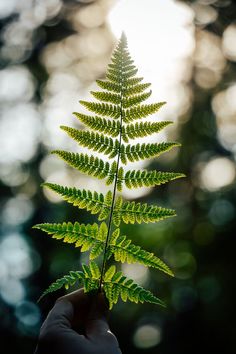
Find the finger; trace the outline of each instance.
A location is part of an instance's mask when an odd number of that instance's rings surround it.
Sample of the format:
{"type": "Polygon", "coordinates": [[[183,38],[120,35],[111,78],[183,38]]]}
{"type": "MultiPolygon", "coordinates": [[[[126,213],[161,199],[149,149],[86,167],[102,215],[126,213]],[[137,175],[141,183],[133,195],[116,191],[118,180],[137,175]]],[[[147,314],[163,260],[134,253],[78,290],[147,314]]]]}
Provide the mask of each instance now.
{"type": "Polygon", "coordinates": [[[87,297],[84,293],[83,288],[72,293],[62,297],[58,298],[54,306],[50,312],[49,313],[43,325],[43,326],[48,328],[52,326],[56,326],[58,325],[70,328],[72,327],[73,321],[75,314],[75,303],[78,308],[84,308],[87,302],[87,297]]]}
{"type": "Polygon", "coordinates": [[[59,300],[61,301],[57,301],[52,309],[49,313],[47,317],[42,326],[41,331],[47,331],[52,329],[50,328],[60,327],[71,328],[72,318],[73,320],[74,312],[73,306],[69,301],[63,300],[59,300]]]}
{"type": "Polygon", "coordinates": [[[39,345],[39,350],[35,353],[44,354],[58,354],[62,353],[73,354],[73,348],[82,348],[87,345],[87,340],[84,336],[77,333],[72,329],[72,324],[74,316],[74,311],[73,304],[64,297],[57,300],[54,306],[48,315],[40,330],[39,345]],[[70,351],[68,348],[68,342],[70,345],[70,351]]]}

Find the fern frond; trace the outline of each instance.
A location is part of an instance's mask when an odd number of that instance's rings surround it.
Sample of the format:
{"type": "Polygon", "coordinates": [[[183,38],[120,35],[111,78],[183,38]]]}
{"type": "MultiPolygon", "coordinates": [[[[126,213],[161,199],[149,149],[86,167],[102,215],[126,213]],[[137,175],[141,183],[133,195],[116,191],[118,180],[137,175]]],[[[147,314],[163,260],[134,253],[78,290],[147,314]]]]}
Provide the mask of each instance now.
{"type": "Polygon", "coordinates": [[[65,200],[69,203],[73,204],[73,205],[91,212],[91,214],[99,214],[98,220],[104,220],[108,217],[111,204],[112,196],[109,190],[105,196],[101,193],[97,193],[96,191],[92,192],[90,190],[86,191],[85,189],[81,190],[74,188],[66,187],[56,184],[48,183],[44,183],[43,186],[47,187],[60,195],[65,200]]]}
{"type": "Polygon", "coordinates": [[[158,171],[152,170],[154,171],[140,170],[128,170],[124,176],[124,180],[126,187],[130,188],[137,188],[146,186],[147,187],[151,187],[167,183],[173,180],[180,178],[185,177],[185,175],[181,173],[165,172],[158,171]]]}
{"type": "Polygon", "coordinates": [[[122,106],[123,104],[123,108],[129,108],[135,106],[144,101],[148,99],[150,96],[152,92],[153,91],[151,91],[138,95],[136,95],[123,99],[122,106]]]}
{"type": "Polygon", "coordinates": [[[89,224],[80,224],[76,221],[73,225],[70,221],[69,223],[64,222],[63,224],[50,223],[38,224],[33,227],[43,231],[52,236],[52,238],[59,240],[63,240],[63,242],[73,244],[77,247],[81,247],[81,252],[85,252],[91,249],[90,255],[90,259],[94,259],[98,257],[102,253],[105,241],[107,234],[107,226],[103,221],[100,227],[95,223],[93,225],[89,224]]]}
{"type": "Polygon", "coordinates": [[[112,309],[113,305],[116,304],[120,296],[122,300],[126,302],[128,299],[132,302],[138,303],[142,303],[147,302],[160,305],[165,307],[165,305],[160,299],[155,296],[149,291],[137,284],[131,279],[124,276],[122,272],[116,272],[116,268],[114,265],[109,268],[105,274],[104,279],[104,284],[103,288],[107,298],[109,302],[110,309],[112,309]]]}
{"type": "Polygon", "coordinates": [[[137,74],[138,70],[139,69],[134,68],[126,72],[124,70],[123,75],[124,82],[125,84],[127,80],[133,77],[137,74]]]}
{"type": "Polygon", "coordinates": [[[120,93],[121,91],[121,85],[119,84],[117,84],[113,82],[100,80],[96,80],[96,82],[98,85],[100,87],[111,92],[113,92],[120,93]]]}
{"type": "Polygon", "coordinates": [[[131,66],[134,62],[131,58],[131,57],[128,52],[129,51],[124,51],[122,54],[116,51],[115,51],[113,56],[111,59],[111,64],[108,64],[108,67],[112,68],[110,69],[118,67],[122,69],[123,67],[127,68],[125,67],[131,66]]]}
{"type": "Polygon", "coordinates": [[[128,97],[131,96],[141,93],[147,89],[152,84],[148,83],[143,83],[145,84],[138,84],[131,86],[128,87],[123,90],[123,93],[124,97],[128,97]]]}
{"type": "Polygon", "coordinates": [[[172,142],[174,143],[167,142],[169,143],[161,143],[157,144],[157,143],[148,144],[144,143],[142,144],[130,145],[130,144],[125,146],[122,144],[120,148],[120,156],[122,163],[126,164],[128,159],[131,162],[137,161],[153,157],[155,156],[156,157],[172,149],[173,147],[180,146],[180,144],[178,143],[172,142]]]}
{"type": "Polygon", "coordinates": [[[54,292],[64,287],[67,289],[71,286],[72,286],[77,282],[78,282],[80,286],[82,284],[83,286],[84,281],[84,277],[83,272],[79,271],[70,271],[69,274],[59,279],[58,279],[49,286],[43,293],[38,300],[38,302],[46,295],[50,293],[54,292]]]}
{"type": "Polygon", "coordinates": [[[120,107],[116,105],[108,104],[104,103],[100,103],[84,101],[80,100],[82,101],[79,101],[82,105],[88,109],[88,110],[100,115],[110,117],[117,119],[120,117],[120,107]]]}
{"type": "Polygon", "coordinates": [[[118,152],[119,146],[119,142],[117,139],[113,140],[113,139],[102,134],[97,133],[93,132],[80,130],[65,126],[63,126],[59,127],[63,130],[71,137],[82,146],[101,153],[108,155],[109,158],[112,158],[116,156],[118,152]]]}
{"type": "Polygon", "coordinates": [[[140,106],[124,110],[123,111],[124,122],[127,123],[131,122],[131,121],[143,118],[155,113],[165,104],[167,103],[165,102],[159,102],[159,103],[143,105],[140,105],[140,106]]]}
{"type": "Polygon", "coordinates": [[[99,287],[99,279],[101,275],[98,265],[93,261],[91,261],[89,265],[90,266],[87,266],[83,264],[82,266],[83,270],[81,271],[70,271],[69,274],[61,278],[56,280],[56,282],[52,283],[49,287],[41,296],[38,301],[39,301],[46,295],[50,293],[58,290],[63,287],[67,289],[72,286],[77,282],[83,286],[84,286],[84,291],[87,292],[94,290],[97,290],[99,287]]]}
{"type": "Polygon", "coordinates": [[[120,71],[125,72],[127,72],[131,70],[136,68],[134,64],[133,66],[133,60],[131,60],[129,55],[125,55],[125,57],[117,57],[115,62],[108,64],[108,71],[109,73],[111,69],[112,70],[116,72],[116,73],[120,75],[120,71]]]}
{"type": "Polygon", "coordinates": [[[173,124],[173,122],[169,121],[162,121],[160,122],[154,122],[156,123],[148,122],[137,122],[134,124],[126,124],[128,125],[122,127],[122,137],[125,142],[128,142],[130,138],[131,139],[139,138],[151,135],[152,134],[160,132],[163,129],[167,126],[171,124],[173,124]]]}
{"type": "Polygon", "coordinates": [[[107,79],[113,83],[117,85],[121,86],[122,82],[121,83],[121,78],[120,78],[116,75],[109,73],[106,74],[106,79],[107,79]]]}
{"type": "Polygon", "coordinates": [[[143,79],[142,77],[138,77],[134,78],[131,78],[125,81],[126,85],[127,88],[130,89],[134,86],[141,82],[143,79]]]}
{"type": "Polygon", "coordinates": [[[97,116],[90,116],[86,115],[76,112],[72,113],[84,124],[90,128],[113,137],[117,137],[119,135],[120,127],[120,122],[118,121],[110,120],[106,118],[102,118],[97,116]]]}
{"type": "Polygon", "coordinates": [[[107,74],[107,78],[113,77],[114,81],[116,77],[116,82],[119,83],[117,82],[121,83],[122,79],[123,79],[125,83],[125,79],[126,80],[134,76],[135,76],[138,71],[138,69],[134,66],[128,66],[122,65],[122,67],[117,66],[116,68],[108,68],[107,74]],[[121,73],[121,68],[122,70],[122,76],[121,73]]]}
{"type": "Polygon", "coordinates": [[[173,273],[169,267],[162,261],[152,253],[142,249],[141,247],[133,244],[131,240],[127,239],[124,235],[120,236],[120,230],[118,227],[112,234],[110,241],[108,252],[109,254],[113,254],[116,261],[131,263],[138,263],[146,266],[151,267],[158,269],[171,276],[173,276],[173,273]]]}
{"type": "Polygon", "coordinates": [[[129,223],[134,224],[135,222],[139,223],[151,223],[158,222],[166,218],[175,216],[176,214],[175,210],[171,209],[163,208],[155,205],[151,205],[146,203],[140,203],[125,201],[120,197],[118,197],[115,204],[113,215],[113,224],[118,227],[119,227],[121,220],[127,224],[129,223]]]}
{"type": "Polygon", "coordinates": [[[113,103],[114,104],[120,104],[121,98],[122,97],[118,94],[107,92],[100,91],[96,92],[92,91],[90,93],[97,99],[100,101],[113,103]]]}
{"type": "Polygon", "coordinates": [[[51,223],[38,224],[34,226],[54,238],[81,248],[81,252],[89,251],[89,256],[91,261],[89,265],[82,264],[82,271],[72,271],[54,283],[44,292],[43,296],[64,286],[67,288],[77,282],[83,285],[86,293],[92,290],[104,291],[111,307],[117,302],[119,297],[124,301],[129,300],[137,303],[146,301],[155,304],[164,305],[162,301],[150,292],[126,277],[112,265],[107,271],[107,261],[112,257],[118,262],[137,263],[158,269],[172,276],[173,274],[169,267],[155,255],[132,243],[125,235],[121,235],[119,228],[121,221],[127,224],[142,223],[153,223],[176,215],[174,210],[144,203],[123,200],[121,196],[117,196],[117,191],[121,192],[124,184],[127,188],[150,187],[159,185],[185,176],[180,173],[140,170],[125,170],[122,164],[141,160],[156,157],[180,144],[173,142],[129,144],[129,140],[144,137],[159,132],[173,122],[168,121],[154,122],[143,122],[137,121],[157,112],[165,103],[142,104],[152,95],[149,89],[150,83],[144,83],[143,78],[136,76],[138,70],[128,51],[126,37],[123,33],[109,64],[105,80],[97,80],[97,85],[103,90],[90,92],[97,101],[93,102],[81,100],[80,103],[88,110],[95,113],[90,115],[74,112],[75,116],[91,130],[80,130],[65,126],[60,127],[71,137],[82,146],[115,159],[110,163],[101,158],[83,153],[73,153],[61,150],[56,150],[52,152],[60,157],[70,166],[85,174],[100,179],[104,179],[107,185],[114,184],[112,190],[105,194],[83,189],[73,188],[45,182],[44,186],[57,193],[66,201],[97,216],[98,221],[108,220],[99,224],[85,224],[66,222],[61,224],[51,223]],[[93,260],[102,254],[101,270],[93,260]],[[114,225],[116,229],[112,231],[114,225]]]}
{"type": "Polygon", "coordinates": [[[66,151],[60,150],[55,150],[50,153],[55,154],[65,161],[70,166],[75,168],[81,172],[89,175],[90,176],[95,177],[99,179],[103,179],[107,178],[107,185],[112,183],[115,177],[115,173],[114,171],[116,167],[116,161],[113,162],[112,166],[108,162],[104,162],[103,160],[93,156],[89,156],[86,154],[71,153],[66,151]]]}
{"type": "Polygon", "coordinates": [[[114,51],[114,55],[111,59],[111,64],[108,64],[108,67],[113,68],[120,67],[122,68],[123,66],[126,67],[133,65],[134,61],[135,60],[132,60],[130,55],[129,55],[128,51],[124,51],[122,54],[116,51],[115,53],[114,51]]]}

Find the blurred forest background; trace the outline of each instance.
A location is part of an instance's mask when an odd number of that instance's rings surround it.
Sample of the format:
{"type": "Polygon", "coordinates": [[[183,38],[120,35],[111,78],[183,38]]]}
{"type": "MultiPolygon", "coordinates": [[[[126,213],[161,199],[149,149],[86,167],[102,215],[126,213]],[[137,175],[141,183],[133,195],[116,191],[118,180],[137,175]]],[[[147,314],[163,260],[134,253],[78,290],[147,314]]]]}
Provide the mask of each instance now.
{"type": "Polygon", "coordinates": [[[103,77],[112,51],[123,29],[126,33],[130,52],[145,82],[151,82],[153,91],[152,101],[167,101],[155,119],[175,121],[165,134],[154,138],[181,141],[182,147],[142,166],[169,171],[184,172],[188,177],[154,189],[141,189],[125,195],[133,199],[151,201],[177,210],[178,217],[157,224],[123,227],[123,232],[162,258],[171,266],[177,276],[173,279],[142,267],[123,265],[122,270],[168,303],[165,309],[146,304],[118,303],[110,317],[111,328],[118,338],[123,353],[172,354],[235,353],[236,323],[234,312],[236,295],[234,291],[236,208],[235,168],[236,146],[236,4],[230,0],[200,0],[194,1],[144,0],[0,0],[1,43],[0,56],[0,114],[0,186],[1,190],[0,213],[1,217],[0,236],[0,330],[2,353],[33,353],[40,325],[56,298],[64,293],[51,294],[38,305],[37,298],[50,283],[70,270],[80,268],[80,262],[87,257],[69,245],[62,244],[31,228],[35,223],[73,220],[88,222],[88,214],[69,206],[39,186],[44,180],[103,191],[103,183],[73,171],[48,152],[58,148],[74,150],[78,149],[59,128],[61,124],[79,126],[71,112],[81,110],[78,99],[90,99],[88,92],[96,87],[95,80],[103,77]]]}

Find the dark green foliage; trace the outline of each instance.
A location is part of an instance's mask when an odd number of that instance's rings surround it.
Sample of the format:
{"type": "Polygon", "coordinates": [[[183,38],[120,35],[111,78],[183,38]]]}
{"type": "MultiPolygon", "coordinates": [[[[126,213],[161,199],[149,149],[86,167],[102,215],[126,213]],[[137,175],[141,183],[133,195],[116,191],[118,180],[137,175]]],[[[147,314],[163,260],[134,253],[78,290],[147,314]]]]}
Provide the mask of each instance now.
{"type": "Polygon", "coordinates": [[[144,143],[128,144],[129,140],[140,138],[159,132],[170,124],[170,121],[151,122],[149,121],[131,123],[157,112],[166,102],[141,104],[151,96],[151,91],[146,91],[151,83],[142,83],[143,78],[135,76],[137,71],[129,54],[125,35],[123,34],[108,66],[106,80],[97,80],[97,84],[104,90],[90,92],[98,102],[80,101],[81,104],[96,115],[87,115],[75,112],[75,115],[89,130],[80,130],[65,126],[61,127],[69,136],[81,146],[101,154],[101,158],[85,153],[67,152],[60,149],[52,152],[64,160],[68,165],[87,175],[100,179],[104,179],[107,185],[113,184],[113,191],[109,191],[105,194],[94,191],[61,186],[53,183],[45,183],[44,186],[59,194],[63,199],[77,207],[98,215],[99,224],[85,224],[66,222],[59,224],[52,223],[34,225],[35,227],[47,233],[56,239],[80,248],[82,252],[89,251],[89,256],[91,261],[89,265],[83,265],[81,271],[72,271],[67,275],[53,283],[42,296],[63,287],[67,288],[77,283],[82,285],[86,291],[97,290],[104,291],[110,303],[110,308],[117,303],[119,296],[124,301],[129,300],[135,302],[149,302],[163,306],[163,302],[151,293],[127,278],[112,265],[107,270],[107,262],[113,257],[116,262],[138,263],[146,266],[155,268],[173,277],[173,274],[169,267],[155,255],[132,243],[125,235],[121,235],[119,227],[121,223],[153,223],[176,215],[174,210],[161,207],[157,205],[124,200],[117,192],[121,192],[124,186],[128,188],[151,187],[160,185],[185,176],[180,173],[129,169],[125,171],[121,164],[157,157],[180,144],[174,142],[144,143]],[[101,270],[93,260],[102,255],[102,265],[101,270]],[[106,158],[114,160],[109,163],[106,158]]]}

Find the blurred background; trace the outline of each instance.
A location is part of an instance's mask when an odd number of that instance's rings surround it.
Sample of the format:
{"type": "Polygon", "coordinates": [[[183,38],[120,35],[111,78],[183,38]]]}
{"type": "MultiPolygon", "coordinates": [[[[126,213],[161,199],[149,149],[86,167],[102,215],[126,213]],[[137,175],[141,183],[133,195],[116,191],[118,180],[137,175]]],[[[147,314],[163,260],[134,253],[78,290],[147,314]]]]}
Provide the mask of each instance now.
{"type": "Polygon", "coordinates": [[[78,151],[78,147],[58,128],[61,124],[81,127],[71,113],[83,110],[78,103],[79,99],[90,99],[89,91],[96,88],[95,79],[103,78],[112,51],[123,29],[127,34],[130,52],[145,82],[151,82],[153,93],[151,101],[168,101],[156,116],[161,120],[171,120],[175,123],[154,139],[180,141],[182,146],[141,167],[186,173],[187,177],[153,189],[147,188],[124,193],[127,197],[157,203],[177,210],[178,217],[155,224],[132,226],[122,226],[122,230],[137,243],[154,252],[168,263],[177,276],[173,279],[143,267],[123,265],[122,270],[167,302],[165,309],[146,304],[118,303],[110,317],[111,328],[117,336],[124,354],[141,353],[155,354],[235,353],[236,326],[234,312],[235,227],[236,189],[235,185],[236,129],[236,4],[230,0],[200,0],[196,1],[152,0],[0,0],[1,47],[0,52],[0,134],[1,148],[0,161],[1,215],[0,238],[0,323],[1,349],[3,353],[32,353],[35,347],[40,325],[55,300],[63,291],[50,295],[38,305],[37,298],[50,283],[72,269],[79,269],[81,260],[86,260],[86,255],[80,256],[78,249],[51,239],[44,234],[31,229],[34,223],[72,221],[92,222],[88,213],[78,211],[39,186],[44,180],[103,191],[103,183],[72,170],[49,152],[58,148],[78,151]]]}

